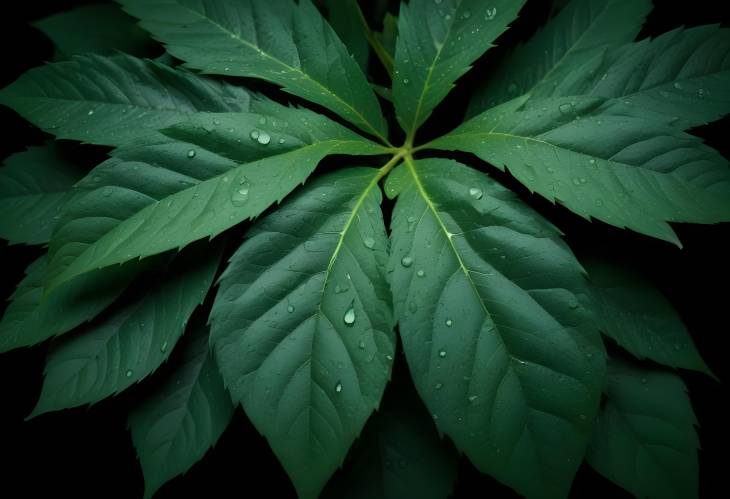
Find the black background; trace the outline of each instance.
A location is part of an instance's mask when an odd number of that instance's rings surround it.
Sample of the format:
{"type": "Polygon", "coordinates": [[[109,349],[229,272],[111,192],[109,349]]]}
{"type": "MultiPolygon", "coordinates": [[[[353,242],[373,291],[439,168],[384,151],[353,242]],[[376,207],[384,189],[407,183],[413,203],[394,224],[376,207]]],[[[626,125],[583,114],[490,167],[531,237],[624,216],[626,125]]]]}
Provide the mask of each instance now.
{"type": "MultiPolygon", "coordinates": [[[[143,478],[126,429],[125,396],[87,408],[62,411],[23,422],[35,404],[41,385],[45,346],[2,354],[0,362],[0,497],[37,497],[51,489],[55,495],[77,497],[142,497],[143,478]]],[[[488,170],[520,194],[567,233],[566,239],[579,255],[606,255],[623,261],[647,273],[680,311],[708,365],[722,381],[727,379],[725,337],[728,332],[728,288],[730,284],[729,223],[710,226],[673,225],[684,245],[683,249],[596,222],[589,223],[526,192],[509,177],[488,170]]],[[[217,446],[182,478],[175,479],[161,490],[157,497],[176,497],[186,495],[213,497],[294,497],[293,489],[267,445],[239,410],[217,446]]],[[[700,497],[726,496],[726,449],[728,432],[724,407],[729,403],[724,385],[697,373],[683,372],[700,424],[700,497]]],[[[28,26],[29,22],[83,2],[53,0],[16,2],[3,13],[1,86],[5,86],[26,70],[52,58],[52,46],[40,32],[28,26]]],[[[446,106],[440,106],[430,124],[432,133],[445,131],[460,121],[469,89],[488,76],[494,61],[512,42],[525,38],[544,21],[549,10],[549,1],[532,0],[489,57],[462,80],[446,106]]],[[[730,21],[728,14],[723,12],[723,0],[700,0],[679,4],[672,0],[654,0],[655,8],[640,36],[655,36],[672,28],[730,21]]],[[[48,138],[6,108],[0,108],[1,158],[48,138]]],[[[0,244],[0,299],[8,297],[28,264],[40,254],[39,248],[8,246],[3,240],[0,244]]],[[[517,497],[514,493],[477,471],[462,458],[454,498],[517,497]]],[[[574,481],[571,497],[631,497],[584,465],[574,481]]],[[[693,131],[730,158],[730,120],[726,119],[693,131]]],[[[76,145],[73,153],[91,166],[99,159],[99,151],[76,145]]],[[[400,355],[395,375],[407,375],[400,355]]],[[[464,155],[459,160],[482,168],[472,157],[464,155]]]]}

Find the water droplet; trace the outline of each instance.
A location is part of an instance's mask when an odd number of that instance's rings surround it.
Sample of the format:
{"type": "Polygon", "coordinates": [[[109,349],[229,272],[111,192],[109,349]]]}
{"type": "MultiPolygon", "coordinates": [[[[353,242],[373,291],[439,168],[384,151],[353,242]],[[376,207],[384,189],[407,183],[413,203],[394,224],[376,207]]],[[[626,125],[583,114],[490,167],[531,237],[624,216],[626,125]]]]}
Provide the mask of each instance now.
{"type": "Polygon", "coordinates": [[[94,110],[92,109],[93,110],[89,110],[87,114],[88,116],[92,116],[94,114],[94,110]]]}
{"type": "Polygon", "coordinates": [[[480,188],[473,187],[469,189],[469,195],[475,199],[480,200],[483,196],[483,192],[480,188]]]}
{"type": "Polygon", "coordinates": [[[187,157],[190,159],[194,158],[196,156],[196,152],[194,149],[190,149],[187,153],[187,157]]]}
{"type": "Polygon", "coordinates": [[[363,244],[366,248],[371,249],[373,249],[375,245],[375,241],[374,238],[368,236],[363,239],[363,244]]]}
{"type": "Polygon", "coordinates": [[[365,342],[362,340],[361,339],[358,343],[358,345],[359,349],[364,350],[365,350],[366,346],[365,342]]]}
{"type": "Polygon", "coordinates": [[[242,206],[248,201],[249,193],[249,188],[244,186],[234,192],[231,199],[232,203],[236,206],[242,206]]]}
{"type": "Polygon", "coordinates": [[[355,315],[355,311],[353,306],[351,305],[349,309],[345,312],[345,314],[343,318],[345,324],[350,325],[350,326],[354,324],[356,318],[355,315]]]}
{"type": "Polygon", "coordinates": [[[164,341],[161,346],[160,348],[161,352],[165,353],[168,347],[168,342],[166,341],[164,341]]]}
{"type": "Polygon", "coordinates": [[[558,108],[559,112],[564,115],[568,115],[573,113],[573,107],[571,103],[563,103],[558,106],[558,108]]]}
{"type": "Polygon", "coordinates": [[[295,309],[295,307],[293,305],[289,304],[287,308],[287,312],[289,313],[293,313],[295,309]]]}
{"type": "Polygon", "coordinates": [[[263,117],[263,116],[259,118],[258,123],[263,126],[264,125],[266,125],[267,121],[266,117],[263,117]]]}
{"type": "Polygon", "coordinates": [[[130,369],[126,371],[125,375],[127,378],[131,378],[133,373],[134,372],[130,369]]]}
{"type": "Polygon", "coordinates": [[[335,389],[336,393],[341,393],[342,391],[342,385],[341,381],[338,381],[335,386],[335,389]]]}
{"type": "Polygon", "coordinates": [[[462,17],[465,19],[467,19],[471,18],[471,11],[467,10],[463,13],[462,17]]]}
{"type": "Polygon", "coordinates": [[[417,276],[420,277],[424,277],[426,274],[424,270],[423,269],[419,269],[416,273],[417,276]]]}
{"type": "Polygon", "coordinates": [[[261,131],[263,132],[260,132],[258,137],[257,139],[260,144],[265,145],[269,144],[271,140],[271,138],[269,134],[265,132],[261,131]]]}
{"type": "Polygon", "coordinates": [[[278,141],[279,144],[284,144],[286,141],[286,139],[282,137],[278,141]]]}
{"type": "Polygon", "coordinates": [[[496,17],[497,12],[497,8],[495,6],[494,8],[488,9],[487,8],[486,13],[485,20],[491,21],[492,20],[496,17]]]}
{"type": "Polygon", "coordinates": [[[478,398],[478,396],[476,395],[472,395],[468,397],[469,402],[474,403],[478,398]]]}
{"type": "Polygon", "coordinates": [[[409,83],[409,79],[405,78],[402,81],[404,82],[402,83],[407,85],[409,83]]]}
{"type": "Polygon", "coordinates": [[[447,327],[451,327],[453,325],[453,321],[451,319],[447,319],[445,322],[445,323],[447,327]]]}
{"type": "Polygon", "coordinates": [[[447,356],[447,353],[445,349],[440,349],[438,353],[439,357],[444,358],[447,356]]]}
{"type": "Polygon", "coordinates": [[[255,129],[253,129],[250,133],[249,135],[251,139],[252,140],[256,140],[256,142],[259,138],[260,134],[259,130],[255,129]]]}
{"type": "Polygon", "coordinates": [[[683,86],[678,82],[674,82],[673,85],[674,88],[678,90],[682,90],[683,88],[683,86]]]}
{"type": "Polygon", "coordinates": [[[443,383],[439,383],[441,382],[434,384],[434,388],[437,390],[441,390],[439,389],[443,388],[443,383]]]}
{"type": "Polygon", "coordinates": [[[414,259],[410,256],[404,256],[403,258],[402,256],[401,262],[402,266],[407,268],[411,266],[413,263],[414,259]]]}

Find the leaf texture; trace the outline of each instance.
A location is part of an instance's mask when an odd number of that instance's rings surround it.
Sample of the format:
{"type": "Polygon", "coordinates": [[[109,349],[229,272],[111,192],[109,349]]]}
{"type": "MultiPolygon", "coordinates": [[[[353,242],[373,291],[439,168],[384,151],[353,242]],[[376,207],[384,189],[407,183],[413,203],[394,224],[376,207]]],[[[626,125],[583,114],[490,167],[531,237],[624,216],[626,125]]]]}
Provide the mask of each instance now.
{"type": "Polygon", "coordinates": [[[123,55],[109,57],[87,55],[74,57],[71,61],[54,63],[30,70],[0,92],[0,103],[12,108],[31,123],[61,139],[70,139],[99,145],[120,146],[155,133],[159,130],[185,120],[190,114],[201,111],[210,112],[230,112],[249,111],[251,97],[245,89],[222,83],[154,62],[123,55]]]}
{"type": "MultiPolygon", "coordinates": [[[[515,48],[490,75],[483,85],[473,94],[467,113],[469,117],[528,92],[535,97],[554,95],[554,88],[574,72],[580,72],[596,56],[600,56],[608,49],[618,47],[634,40],[652,6],[650,0],[572,0],[527,42],[515,48]]],[[[560,96],[581,94],[564,93],[560,96]]]]}
{"type": "Polygon", "coordinates": [[[395,346],[389,291],[385,277],[388,243],[380,209],[379,170],[367,168],[350,168],[320,177],[254,226],[220,278],[220,288],[211,314],[212,340],[223,378],[235,402],[240,402],[254,425],[266,438],[303,498],[315,498],[336,468],[340,466],[353,440],[357,437],[371,412],[377,407],[390,374],[395,346]]]}
{"type": "Polygon", "coordinates": [[[592,418],[597,413],[604,365],[603,346],[585,304],[587,290],[582,268],[551,225],[491,179],[454,161],[439,159],[407,160],[401,175],[409,174],[410,182],[401,191],[393,214],[391,263],[393,296],[406,358],[418,390],[438,426],[478,468],[530,498],[565,497],[588,443],[592,418]]]}
{"type": "Polygon", "coordinates": [[[436,106],[451,90],[455,81],[470,69],[470,65],[490,47],[495,40],[517,16],[525,0],[496,0],[488,2],[481,0],[412,0],[401,5],[396,46],[393,91],[397,116],[402,127],[411,138],[436,106]]]}
{"type": "MultiPolygon", "coordinates": [[[[231,132],[230,140],[252,143],[256,147],[266,147],[272,142],[288,148],[292,144],[278,144],[282,135],[281,129],[291,127],[294,134],[301,126],[301,137],[308,142],[288,152],[241,165],[198,182],[188,178],[184,180],[193,182],[162,198],[155,200],[124,220],[113,220],[114,227],[74,257],[49,283],[50,289],[73,277],[96,269],[186,246],[190,243],[206,237],[213,237],[241,222],[259,215],[272,204],[280,201],[295,188],[304,182],[322,158],[330,154],[383,154],[387,150],[359,136],[324,117],[303,109],[290,109],[291,115],[298,122],[278,123],[259,115],[243,113],[237,115],[239,129],[231,132]],[[253,140],[251,127],[255,127],[257,138],[253,140]],[[269,138],[262,142],[264,136],[269,138]]],[[[207,143],[216,119],[214,115],[206,115],[197,122],[191,117],[189,122],[170,132],[173,136],[183,133],[188,140],[202,146],[190,150],[178,159],[183,162],[195,162],[207,143]]],[[[202,155],[201,161],[207,161],[208,155],[202,155]]],[[[227,117],[220,116],[221,123],[227,117]]]]}
{"type": "Polygon", "coordinates": [[[699,441],[694,427],[697,423],[684,384],[678,376],[660,371],[633,367],[613,360],[609,365],[608,385],[606,390],[607,402],[599,417],[587,457],[589,464],[600,473],[635,496],[652,499],[657,498],[698,498],[698,455],[699,441]]]}
{"type": "Polygon", "coordinates": [[[56,224],[61,207],[67,198],[67,193],[76,181],[80,180],[84,174],[83,170],[65,159],[56,145],[50,143],[43,146],[29,148],[25,151],[10,156],[0,171],[0,237],[7,240],[12,244],[22,243],[27,244],[40,244],[47,243],[56,224]]]}
{"type": "Polygon", "coordinates": [[[141,19],[141,26],[165,44],[170,53],[186,62],[187,66],[209,73],[260,78],[282,86],[285,91],[321,105],[361,128],[385,141],[387,134],[387,127],[376,98],[360,68],[348,53],[347,49],[309,0],[272,0],[263,2],[256,0],[242,0],[235,2],[224,0],[119,0],[127,12],[141,19]]]}
{"type": "Polygon", "coordinates": [[[33,416],[51,411],[95,403],[109,396],[118,394],[150,374],[165,361],[181,336],[190,317],[197,306],[202,303],[213,281],[221,257],[221,244],[212,245],[202,242],[180,254],[159,278],[159,284],[150,286],[149,291],[127,304],[121,303],[108,313],[73,334],[57,340],[53,343],[46,362],[44,382],[39,400],[33,412],[33,416]]]}
{"type": "Polygon", "coordinates": [[[471,152],[501,169],[507,168],[516,178],[530,189],[586,218],[591,217],[618,227],[623,227],[680,245],[677,237],[667,222],[713,223],[730,220],[730,170],[726,159],[697,138],[647,118],[603,112],[604,99],[594,97],[544,98],[520,110],[525,99],[516,99],[479,115],[429,145],[433,148],[471,152]]]}
{"type": "Polygon", "coordinates": [[[133,407],[129,415],[129,427],[145,478],[145,498],[152,497],[161,486],[174,477],[184,473],[205,455],[209,448],[213,447],[231,420],[234,409],[208,345],[209,336],[207,327],[201,327],[189,332],[178,347],[165,371],[155,376],[150,394],[133,407]]]}
{"type": "Polygon", "coordinates": [[[693,369],[713,376],[697,350],[688,331],[677,312],[668,300],[645,277],[620,265],[604,260],[591,259],[583,262],[589,274],[597,306],[597,314],[601,330],[640,360],[647,358],[659,363],[676,368],[693,369]]]}
{"type": "Polygon", "coordinates": [[[705,124],[718,119],[730,112],[730,30],[718,28],[717,24],[670,31],[652,40],[647,39],[597,56],[583,67],[575,71],[553,88],[552,95],[587,95],[608,98],[605,112],[613,114],[632,114],[665,123],[681,130],[705,124]]]}
{"type": "Polygon", "coordinates": [[[30,346],[67,332],[93,318],[116,300],[141,271],[158,263],[154,260],[140,265],[136,262],[91,272],[74,279],[44,296],[44,288],[48,259],[47,255],[43,255],[26,268],[26,276],[18,285],[0,322],[0,353],[24,346],[30,346]]]}

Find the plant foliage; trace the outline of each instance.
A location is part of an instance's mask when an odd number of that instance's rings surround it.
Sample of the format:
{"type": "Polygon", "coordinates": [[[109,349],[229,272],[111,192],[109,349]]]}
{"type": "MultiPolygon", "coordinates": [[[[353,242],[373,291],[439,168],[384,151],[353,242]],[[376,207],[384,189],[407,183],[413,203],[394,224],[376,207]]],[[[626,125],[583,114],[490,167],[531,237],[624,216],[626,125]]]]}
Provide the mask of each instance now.
{"type": "Polygon", "coordinates": [[[349,0],[120,0],[55,15],[36,23],[56,44],[56,61],[31,70],[0,92],[0,102],[53,137],[106,148],[107,158],[88,172],[64,153],[64,142],[49,141],[10,156],[0,170],[0,236],[13,244],[42,245],[45,251],[26,271],[0,323],[0,352],[50,340],[43,387],[32,417],[130,392],[129,429],[144,473],[147,497],[200,460],[222,435],[238,405],[266,440],[302,498],[329,497],[446,498],[454,482],[457,455],[444,436],[480,470],[529,498],[565,498],[582,460],[637,497],[697,497],[698,482],[696,421],[677,367],[712,375],[672,305],[644,277],[604,258],[577,259],[554,224],[489,174],[492,167],[506,171],[529,190],[582,216],[680,245],[670,222],[713,223],[730,221],[730,171],[727,160],[689,131],[730,113],[730,33],[719,26],[680,28],[653,39],[634,40],[651,8],[649,0],[570,0],[530,39],[513,49],[471,96],[465,120],[453,130],[429,141],[418,140],[434,110],[517,17],[525,0],[409,0],[396,9],[366,8],[349,0]],[[399,339],[415,388],[400,378],[388,388],[399,339]],[[452,150],[475,154],[471,166],[455,161],[452,150]],[[166,53],[156,59],[143,58],[161,44],[166,53]],[[77,32],[89,23],[96,29],[81,38],[77,32]],[[380,409],[384,391],[396,394],[380,409]]]}

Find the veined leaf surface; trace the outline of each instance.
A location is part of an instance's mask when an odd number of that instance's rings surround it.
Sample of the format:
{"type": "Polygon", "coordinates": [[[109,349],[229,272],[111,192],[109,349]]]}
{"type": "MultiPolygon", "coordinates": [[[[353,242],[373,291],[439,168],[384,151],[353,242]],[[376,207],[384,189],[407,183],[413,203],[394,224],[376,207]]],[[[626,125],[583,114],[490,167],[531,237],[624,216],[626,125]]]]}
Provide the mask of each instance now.
{"type": "Polygon", "coordinates": [[[590,437],[591,422],[598,409],[604,362],[603,346],[588,309],[584,307],[587,289],[582,267],[560,239],[558,231],[509,192],[484,175],[450,160],[434,159],[407,161],[400,175],[409,175],[409,182],[401,189],[394,212],[391,257],[393,295],[404,349],[416,386],[438,425],[481,471],[485,471],[529,498],[565,497],[590,437]]]}
{"type": "Polygon", "coordinates": [[[288,200],[279,209],[258,222],[234,256],[220,280],[220,288],[211,314],[212,340],[221,372],[235,402],[240,402],[253,423],[266,438],[303,498],[315,498],[336,468],[340,466],[353,440],[358,436],[371,412],[377,407],[389,376],[395,347],[389,289],[385,277],[388,243],[380,209],[381,195],[377,183],[381,172],[368,168],[348,168],[320,178],[288,200]]]}

